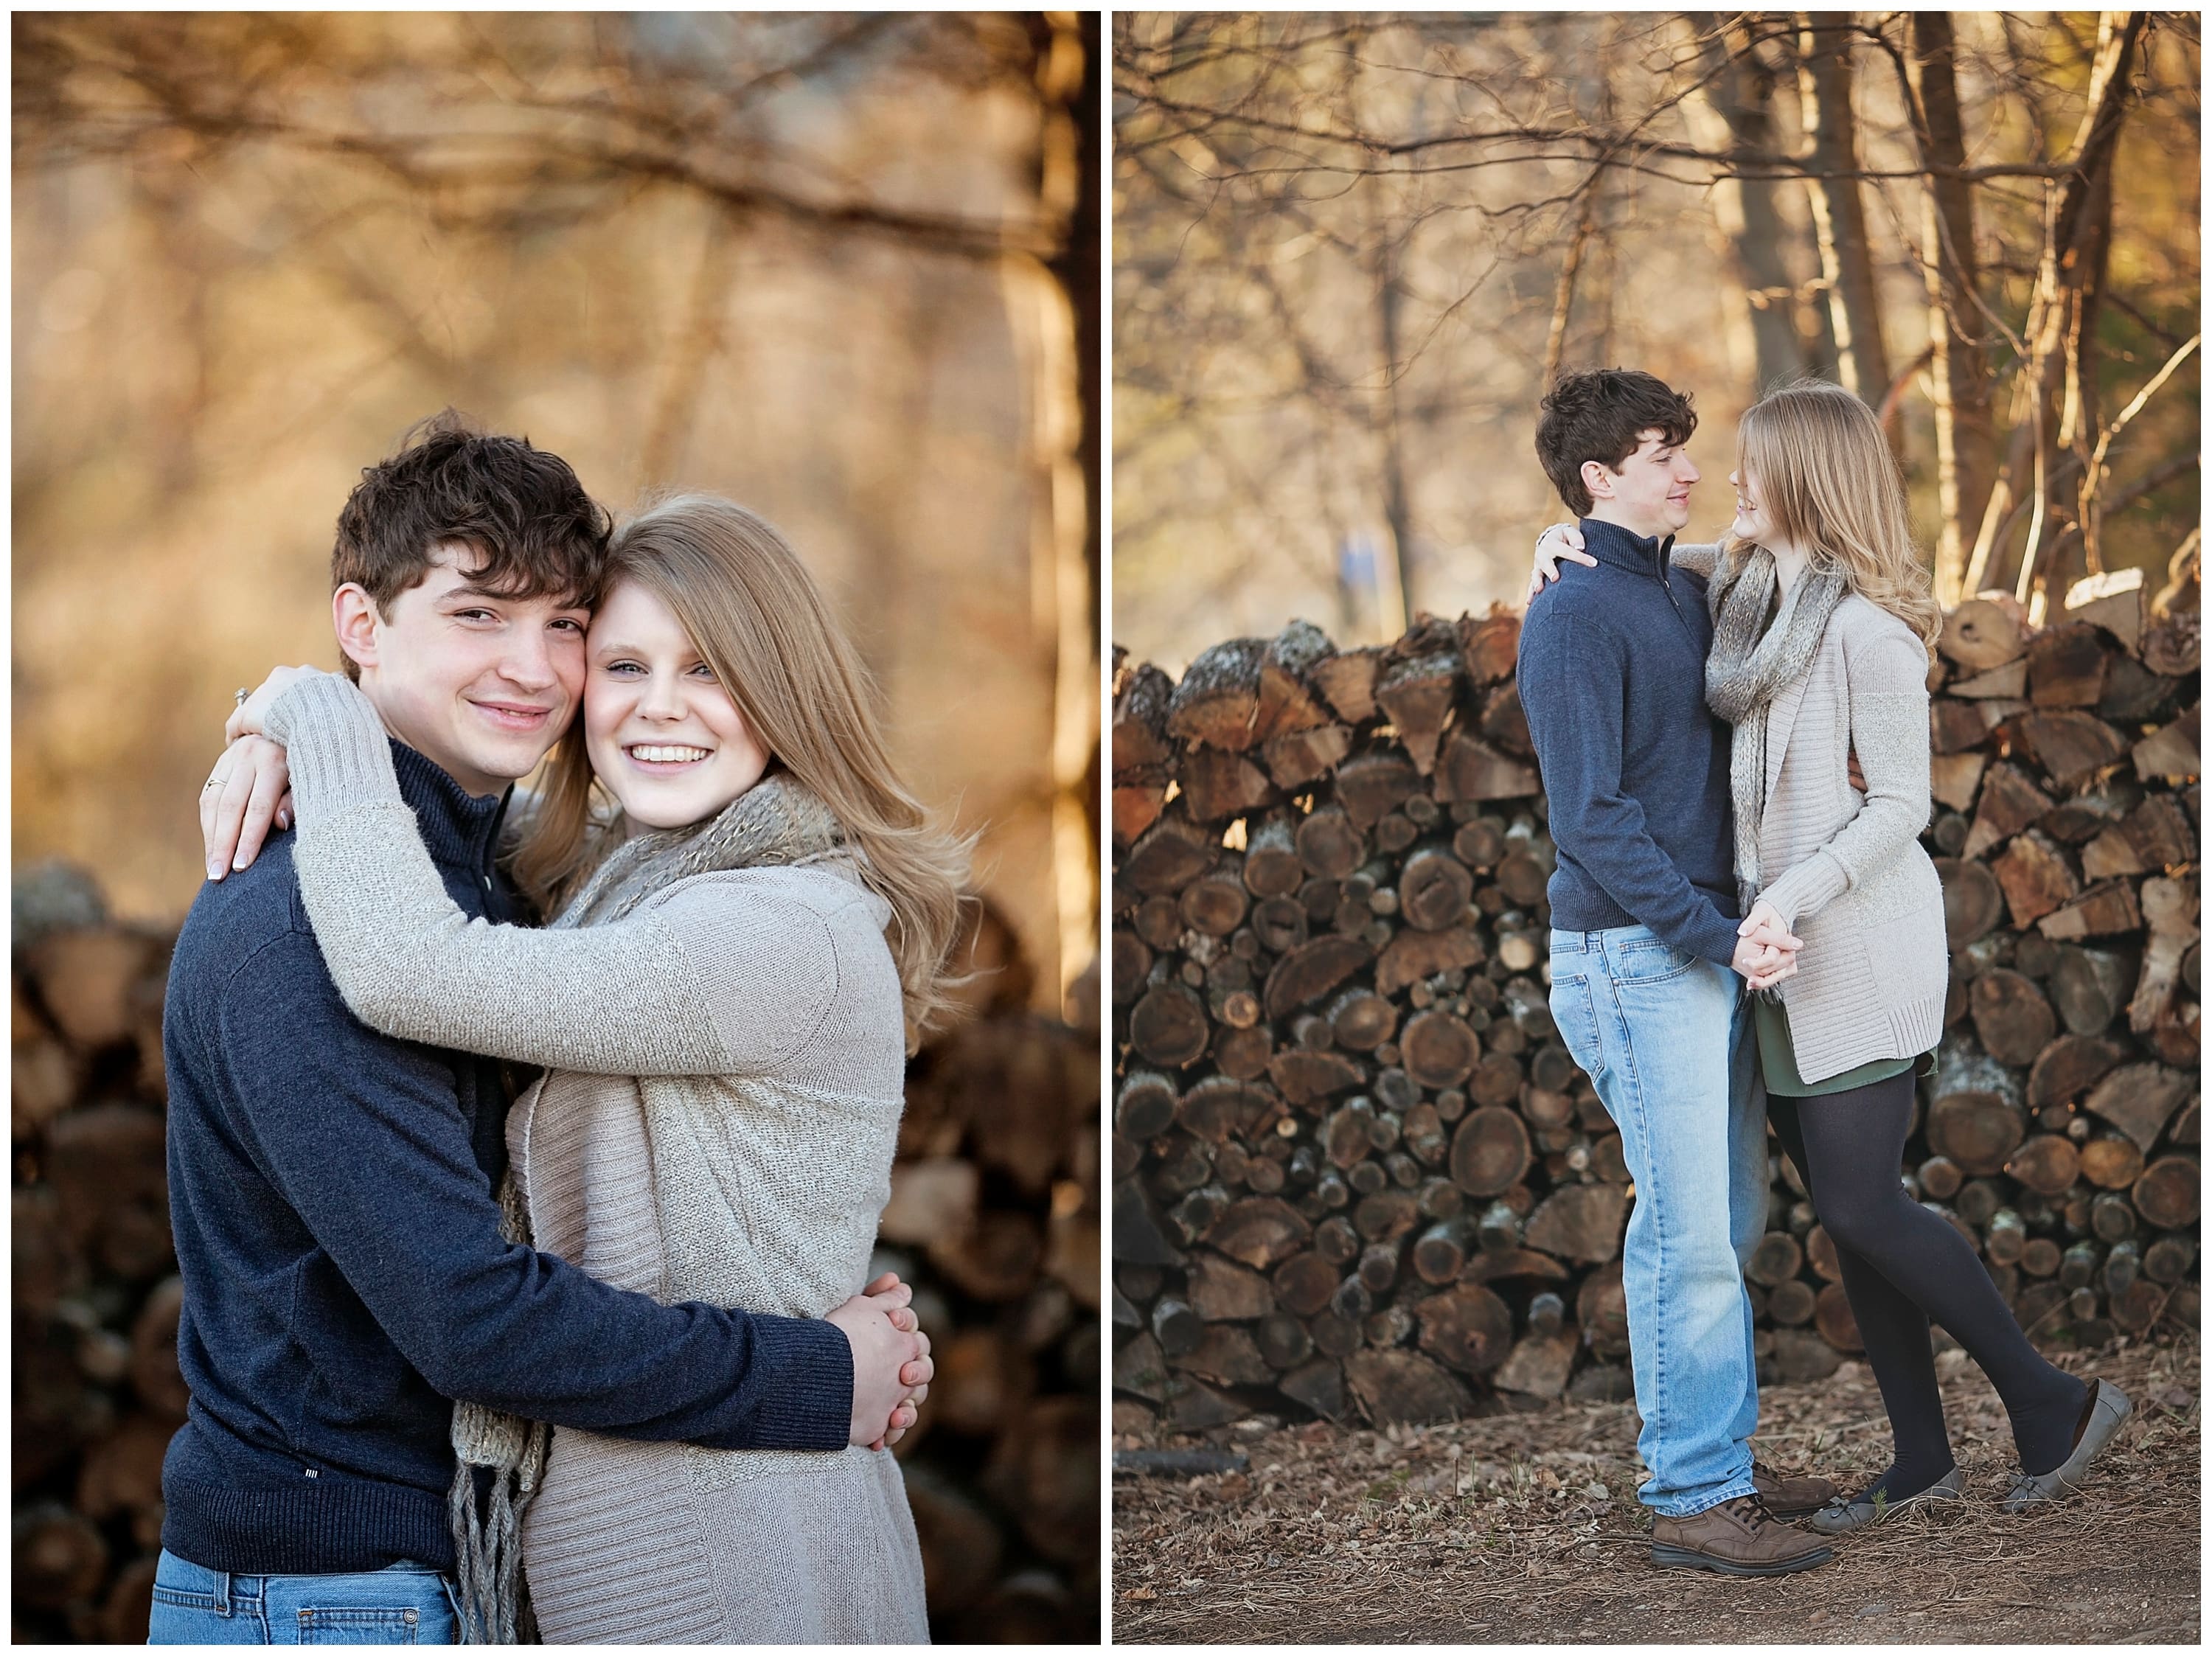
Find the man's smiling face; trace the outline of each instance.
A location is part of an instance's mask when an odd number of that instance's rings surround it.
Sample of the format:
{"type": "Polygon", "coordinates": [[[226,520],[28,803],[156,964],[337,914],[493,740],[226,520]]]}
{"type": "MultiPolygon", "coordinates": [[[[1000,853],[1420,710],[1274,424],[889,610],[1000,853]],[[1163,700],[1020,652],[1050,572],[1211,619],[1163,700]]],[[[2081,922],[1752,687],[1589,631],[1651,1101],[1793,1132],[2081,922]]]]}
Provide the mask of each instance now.
{"type": "Polygon", "coordinates": [[[1593,516],[1612,521],[1640,536],[1655,538],[1678,532],[1689,522],[1689,492],[1701,477],[1683,446],[1670,445],[1661,430],[1648,428],[1638,433],[1638,446],[1616,472],[1596,460],[1583,464],[1582,476],[1593,498],[1593,516]]]}
{"type": "Polygon", "coordinates": [[[484,590],[471,579],[477,559],[469,548],[447,545],[438,549],[425,579],[397,596],[381,615],[358,585],[341,587],[333,602],[341,642],[361,668],[361,683],[393,735],[441,767],[472,794],[492,795],[532,770],[568,726],[582,692],[589,610],[559,597],[514,597],[484,590]]]}

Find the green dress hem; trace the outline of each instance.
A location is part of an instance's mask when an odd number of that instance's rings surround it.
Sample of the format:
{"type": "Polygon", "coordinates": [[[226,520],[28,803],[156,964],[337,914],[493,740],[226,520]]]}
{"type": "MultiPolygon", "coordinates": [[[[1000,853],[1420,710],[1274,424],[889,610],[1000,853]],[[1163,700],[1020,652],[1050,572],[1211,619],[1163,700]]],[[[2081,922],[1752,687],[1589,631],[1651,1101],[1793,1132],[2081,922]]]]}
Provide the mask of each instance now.
{"type": "Polygon", "coordinates": [[[1799,1072],[1785,1005],[1761,994],[1753,997],[1753,1010],[1761,1077],[1770,1095],[1800,1097],[1827,1095],[1866,1086],[1908,1072],[1933,1075],[1936,1054],[1931,1051],[1915,1057],[1873,1060],[1816,1083],[1805,1082],[1799,1072]]]}

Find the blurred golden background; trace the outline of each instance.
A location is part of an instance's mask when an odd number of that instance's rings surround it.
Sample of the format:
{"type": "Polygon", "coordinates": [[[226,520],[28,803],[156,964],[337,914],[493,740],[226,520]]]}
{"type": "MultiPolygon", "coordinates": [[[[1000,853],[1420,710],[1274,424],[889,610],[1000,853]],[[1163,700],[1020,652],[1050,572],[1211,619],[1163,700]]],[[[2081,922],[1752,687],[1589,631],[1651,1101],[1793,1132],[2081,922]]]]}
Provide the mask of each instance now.
{"type": "Polygon", "coordinates": [[[980,836],[969,1018],[916,1056],[878,1259],[909,1277],[940,1367],[921,1424],[898,1447],[923,1546],[933,1635],[963,1641],[1096,1642],[1099,1586],[1098,782],[1100,33],[1097,14],[46,14],[15,17],[14,885],[12,955],[14,1637],[141,1643],[161,1524],[160,1456],[184,1409],[165,1174],[161,1010],[169,943],[202,878],[195,805],[235,688],[281,663],[337,664],[328,610],[330,539],[347,493],[411,422],[448,404],[559,453],[617,513],[660,485],[720,490],[777,521],[842,610],[881,688],[894,750],[915,791],[980,836]]]}
{"type": "Polygon", "coordinates": [[[2086,573],[2146,567],[2154,590],[2198,522],[2201,24],[2196,13],[1117,13],[1115,23],[1115,640],[1172,672],[1223,637],[1273,634],[1302,616],[1347,646],[1395,639],[1421,609],[1447,616],[1521,597],[1536,533],[1565,515],[1532,453],[1539,397],[1561,367],[1638,366],[1694,394],[1703,420],[1691,452],[1705,474],[1688,534],[1710,538],[1728,523],[1735,421],[1763,386],[1807,373],[1847,385],[1882,412],[1906,467],[1917,520],[1945,604],[1988,586],[2014,592],[2030,610],[2086,573]]]}
{"type": "Polygon", "coordinates": [[[617,511],[659,484],[718,489],[763,512],[786,530],[848,615],[883,688],[899,756],[921,792],[984,833],[981,864],[1035,961],[1046,1009],[1089,958],[1093,869],[1078,828],[1096,690],[1078,321],[1078,197],[1088,162],[1071,113],[1085,50],[1073,15],[46,15],[15,20],[14,773],[18,860],[54,852],[86,857],[125,915],[179,917],[200,882],[192,807],[233,689],[280,662],[335,663],[326,602],[331,527],[350,487],[411,422],[449,403],[559,453],[617,511]]]}

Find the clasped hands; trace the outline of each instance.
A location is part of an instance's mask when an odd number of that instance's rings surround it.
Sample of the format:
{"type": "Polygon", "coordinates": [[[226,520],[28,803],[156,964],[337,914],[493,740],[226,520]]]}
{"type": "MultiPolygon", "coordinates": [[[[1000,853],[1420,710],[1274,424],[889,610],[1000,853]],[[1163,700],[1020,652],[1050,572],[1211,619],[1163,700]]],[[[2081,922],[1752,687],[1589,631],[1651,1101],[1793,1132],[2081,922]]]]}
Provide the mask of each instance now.
{"type": "Polygon", "coordinates": [[[849,1442],[879,1449],[898,1441],[915,1423],[933,1374],[930,1340],[909,1307],[913,1290],[893,1273],[885,1273],[827,1313],[825,1319],[843,1332],[851,1348],[854,1376],[849,1442]]]}
{"type": "Polygon", "coordinates": [[[1767,989],[1796,974],[1802,941],[1790,931],[1775,907],[1765,899],[1757,901],[1739,926],[1739,942],[1731,964],[1755,992],[1767,989]]]}

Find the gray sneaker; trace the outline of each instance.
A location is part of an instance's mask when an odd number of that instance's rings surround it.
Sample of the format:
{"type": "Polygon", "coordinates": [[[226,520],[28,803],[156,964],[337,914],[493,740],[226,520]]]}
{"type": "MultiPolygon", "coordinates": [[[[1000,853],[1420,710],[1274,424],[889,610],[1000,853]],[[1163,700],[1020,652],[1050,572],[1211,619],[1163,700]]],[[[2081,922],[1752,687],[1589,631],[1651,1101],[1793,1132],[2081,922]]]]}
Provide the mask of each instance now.
{"type": "Polygon", "coordinates": [[[1844,1534],[1868,1526],[1923,1503],[1956,1502],[1963,1498],[1963,1469],[1954,1465],[1950,1472],[1923,1490],[1895,1501],[1863,1496],[1832,1500],[1806,1520],[1812,1529],[1823,1535],[1844,1534]]]}
{"type": "Polygon", "coordinates": [[[2003,1512],[2016,1513],[2039,1504],[2065,1499],[2081,1489],[2090,1462],[2114,1437],[2132,1410],[2131,1400],[2113,1384],[2099,1379],[2087,1425],[2069,1457],[2055,1470],[2038,1476],[2017,1473],[2010,1489],[2000,1504],[2003,1512]]]}

